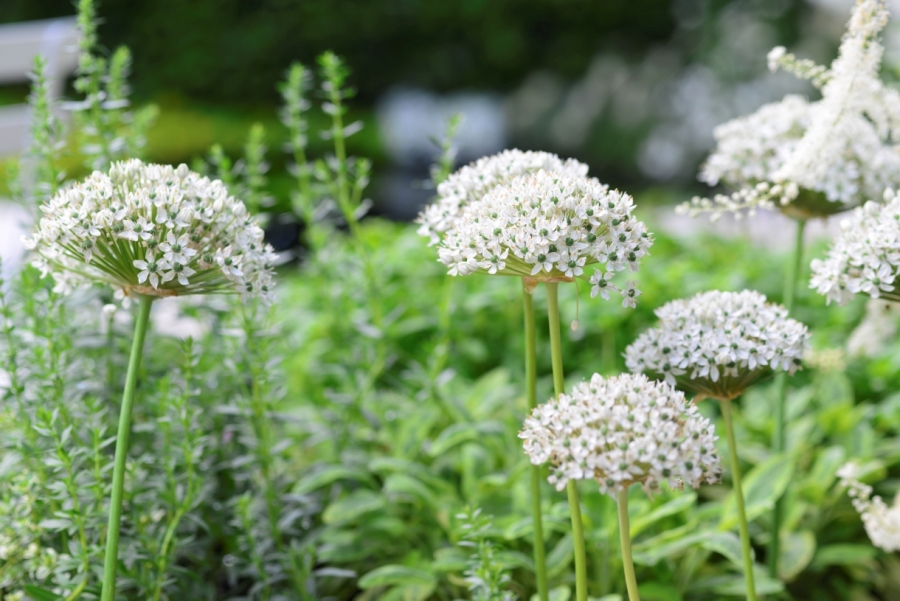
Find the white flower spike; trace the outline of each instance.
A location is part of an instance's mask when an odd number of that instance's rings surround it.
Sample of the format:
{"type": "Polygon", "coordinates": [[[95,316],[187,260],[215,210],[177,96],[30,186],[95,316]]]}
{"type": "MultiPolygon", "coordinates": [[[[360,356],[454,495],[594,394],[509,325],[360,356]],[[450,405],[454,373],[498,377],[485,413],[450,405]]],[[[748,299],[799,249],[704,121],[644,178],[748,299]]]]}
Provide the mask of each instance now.
{"type": "Polygon", "coordinates": [[[570,480],[594,479],[600,486],[600,491],[613,497],[634,483],[640,483],[648,494],[658,489],[663,480],[676,487],[686,484],[697,489],[703,482],[715,484],[721,477],[720,461],[715,450],[715,428],[694,406],[686,401],[684,394],[661,382],[652,381],[642,375],[623,374],[609,379],[596,374],[588,381],[576,385],[572,391],[535,408],[526,420],[519,437],[524,439],[524,450],[534,465],[550,462],[549,482],[561,491],[570,480]]]}
{"type": "Polygon", "coordinates": [[[847,487],[854,507],[860,514],[865,529],[873,545],[887,552],[893,552],[900,551],[900,494],[895,500],[893,506],[889,506],[878,496],[872,496],[872,487],[863,483],[858,480],[858,468],[854,463],[850,462],[841,467],[837,473],[842,485],[847,487]]]}
{"type": "Polygon", "coordinates": [[[779,370],[792,374],[800,368],[803,355],[809,344],[809,334],[805,325],[788,317],[784,307],[767,303],[766,297],[758,292],[746,290],[738,293],[714,291],[701,293],[689,299],[671,301],[656,311],[661,324],[641,334],[625,351],[627,369],[662,379],[674,386],[719,399],[730,399],[740,395],[747,387],[779,370]]]}
{"type": "Polygon", "coordinates": [[[223,183],[196,174],[183,165],[177,167],[149,164],[134,159],[112,164],[108,174],[96,171],[84,181],[59,192],[42,207],[43,215],[34,234],[23,239],[26,247],[37,252],[33,263],[45,273],[53,273],[59,291],[68,291],[77,285],[95,282],[108,283],[124,295],[175,296],[223,293],[238,293],[245,297],[258,296],[270,301],[273,284],[272,267],[275,257],[272,248],[263,241],[263,232],[242,202],[229,195],[223,183]]]}

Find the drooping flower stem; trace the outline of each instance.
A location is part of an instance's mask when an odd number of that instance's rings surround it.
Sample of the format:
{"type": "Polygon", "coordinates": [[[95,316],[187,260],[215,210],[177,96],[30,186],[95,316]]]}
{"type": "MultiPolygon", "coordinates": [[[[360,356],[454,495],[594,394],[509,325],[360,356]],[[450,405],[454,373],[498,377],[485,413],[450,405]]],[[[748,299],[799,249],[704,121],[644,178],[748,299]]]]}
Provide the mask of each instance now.
{"type": "MultiPolygon", "coordinates": [[[[797,220],[795,242],[785,281],[783,303],[788,313],[792,312],[803,254],[803,238],[806,220],[797,220]]],[[[776,397],[774,438],[772,442],[773,452],[782,453],[786,447],[786,430],[785,415],[787,376],[786,372],[779,372],[775,379],[775,389],[776,397]]],[[[772,520],[772,527],[767,556],[769,573],[773,578],[777,577],[780,548],[780,530],[784,512],[784,497],[780,496],[776,501],[773,509],[772,520]]]]}
{"type": "MultiPolygon", "coordinates": [[[[531,464],[531,492],[533,531],[533,543],[536,581],[540,601],[549,601],[549,592],[546,571],[545,551],[542,520],[540,484],[541,480],[541,469],[539,465],[531,464]]],[[[529,411],[533,410],[537,405],[536,384],[536,346],[535,315],[532,295],[528,290],[523,279],[524,330],[525,334],[525,372],[527,396],[529,411]]]]}
{"type": "Polygon", "coordinates": [[[732,420],[732,408],[730,399],[721,399],[722,416],[725,426],[732,473],[732,486],[738,511],[739,525],[744,573],[748,601],[757,601],[756,597],[751,544],[742,488],[740,467],[732,420]]]}
{"type": "MultiPolygon", "coordinates": [[[[574,480],[570,480],[567,484],[567,491],[570,508],[574,543],[574,557],[576,577],[576,601],[587,601],[587,579],[585,546],[578,491],[574,480]]],[[[545,282],[547,292],[549,325],[554,392],[557,397],[564,393],[564,384],[558,299],[558,282],[545,282]]]]}
{"type": "Polygon", "coordinates": [[[621,550],[629,601],[640,601],[638,587],[632,557],[629,520],[628,509],[628,494],[627,489],[617,492],[617,499],[621,550]]]}
{"type": "Polygon", "coordinates": [[[129,440],[132,409],[136,384],[152,303],[155,297],[141,294],[135,324],[135,328],[122,402],[120,408],[120,415],[117,436],[106,545],[101,597],[101,601],[114,601],[115,589],[121,514],[123,498],[125,467],[129,440]]]}

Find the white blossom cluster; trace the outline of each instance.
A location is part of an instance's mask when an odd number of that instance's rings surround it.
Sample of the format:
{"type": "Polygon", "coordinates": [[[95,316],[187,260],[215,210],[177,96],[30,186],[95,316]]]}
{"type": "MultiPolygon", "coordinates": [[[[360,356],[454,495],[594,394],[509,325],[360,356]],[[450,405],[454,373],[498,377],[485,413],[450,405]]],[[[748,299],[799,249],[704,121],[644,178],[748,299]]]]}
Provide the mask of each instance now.
{"type": "Polygon", "coordinates": [[[886,205],[871,201],[853,211],[849,218],[842,221],[840,234],[835,238],[824,260],[814,259],[811,264],[812,272],[810,287],[827,297],[827,302],[835,301],[844,305],[856,294],[862,293],[875,298],[883,298],[895,301],[900,300],[900,293],[895,288],[894,284],[900,269],[900,198],[889,189],[885,193],[886,205]]]}
{"type": "Polygon", "coordinates": [[[878,76],[884,48],[877,38],[889,19],[883,0],[858,0],[843,38],[838,56],[828,69],[786,53],[783,47],[775,48],[768,56],[771,69],[783,68],[821,87],[822,99],[811,104],[796,96],[788,96],[780,102],[766,105],[752,115],[734,120],[716,129],[717,146],[701,170],[700,179],[713,186],[721,182],[736,190],[730,195],[719,194],[711,199],[696,198],[679,208],[689,213],[710,212],[716,214],[776,205],[787,213],[805,217],[831,214],[859,204],[866,199],[879,197],[883,188],[900,184],[900,150],[894,143],[900,133],[900,93],[884,85],[878,76]]]}
{"type": "Polygon", "coordinates": [[[799,369],[810,338],[806,326],[788,317],[784,307],[768,303],[765,296],[755,291],[746,290],[741,292],[707,291],[688,299],[671,301],[655,312],[661,324],[641,334],[625,351],[626,365],[633,372],[642,372],[663,379],[671,385],[719,399],[734,398],[749,386],[777,370],[783,370],[792,374],[799,369]]]}
{"type": "Polygon", "coordinates": [[[858,468],[854,463],[850,462],[841,467],[837,473],[842,485],[848,487],[848,494],[851,498],[854,507],[860,514],[865,529],[873,545],[887,552],[900,551],[900,494],[895,500],[893,506],[889,506],[878,496],[872,497],[872,487],[858,481],[858,468]]]}
{"type": "Polygon", "coordinates": [[[418,231],[420,235],[430,237],[430,244],[436,244],[446,232],[454,227],[466,206],[481,199],[485,194],[497,186],[506,184],[518,176],[535,173],[540,170],[576,177],[586,177],[588,170],[588,166],[573,159],[561,159],[555,154],[538,151],[523,151],[516,149],[509,149],[495,155],[483,157],[453,173],[437,187],[438,198],[436,202],[426,207],[416,220],[420,225],[418,231]]]}
{"type": "Polygon", "coordinates": [[[611,281],[616,273],[627,268],[636,272],[641,258],[647,254],[652,241],[645,225],[632,216],[633,201],[630,196],[601,184],[595,179],[540,171],[533,174],[515,178],[506,185],[495,187],[480,200],[465,206],[454,228],[447,232],[439,247],[439,260],[449,268],[450,275],[466,275],[477,272],[528,277],[550,281],[571,281],[576,278],[588,279],[584,272],[587,267],[600,263],[605,264],[605,271],[595,270],[589,280],[592,286],[592,295],[609,299],[610,290],[620,291],[625,306],[634,306],[639,293],[633,281],[618,289],[611,281]]]}
{"type": "Polygon", "coordinates": [[[624,374],[606,379],[595,373],[590,381],[577,384],[572,391],[535,408],[526,420],[519,437],[524,439],[524,450],[534,465],[550,463],[549,482],[561,491],[570,480],[593,479],[599,483],[601,492],[613,496],[638,482],[649,495],[664,481],[674,486],[688,485],[697,489],[703,482],[714,483],[721,478],[721,465],[715,450],[715,428],[682,394],[664,383],[652,381],[642,375],[624,374]]]}
{"type": "Polygon", "coordinates": [[[896,303],[880,298],[873,298],[868,301],[864,317],[851,333],[847,341],[847,353],[852,357],[874,357],[881,352],[888,344],[894,340],[898,329],[898,315],[900,315],[900,306],[896,303]]]}
{"type": "Polygon", "coordinates": [[[178,168],[132,160],[112,164],[108,174],[97,171],[82,182],[60,191],[42,207],[43,214],[34,235],[22,238],[26,246],[38,253],[33,263],[45,273],[53,273],[59,290],[68,291],[80,283],[106,282],[125,295],[177,296],[233,292],[270,299],[273,285],[272,266],[275,256],[272,248],[263,241],[263,231],[241,201],[230,196],[222,181],[202,177],[181,164],[178,168]]]}

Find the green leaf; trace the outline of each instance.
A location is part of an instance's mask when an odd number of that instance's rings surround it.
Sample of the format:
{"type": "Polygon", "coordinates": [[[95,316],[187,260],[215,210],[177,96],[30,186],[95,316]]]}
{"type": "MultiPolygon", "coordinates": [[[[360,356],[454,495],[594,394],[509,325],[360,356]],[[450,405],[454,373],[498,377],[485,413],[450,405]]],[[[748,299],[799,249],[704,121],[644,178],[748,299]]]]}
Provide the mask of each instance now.
{"type": "Polygon", "coordinates": [[[388,476],[383,487],[383,492],[392,498],[395,496],[411,496],[423,501],[430,506],[437,506],[437,500],[433,492],[423,483],[419,480],[407,474],[395,473],[388,476]]]}
{"type": "MultiPolygon", "coordinates": [[[[571,597],[571,588],[564,586],[560,586],[554,588],[549,591],[549,601],[568,601],[571,597]]],[[[530,599],[530,601],[539,601],[539,594],[533,594],[530,599]]]]}
{"type": "Polygon", "coordinates": [[[466,568],[468,564],[468,556],[462,549],[455,547],[448,547],[437,550],[434,555],[435,558],[431,565],[433,571],[438,572],[463,572],[466,568]]]}
{"type": "Polygon", "coordinates": [[[875,547],[867,544],[836,544],[818,548],[811,563],[811,568],[819,570],[834,565],[848,566],[855,565],[862,565],[868,562],[877,555],[877,551],[875,547]]]}
{"type": "Polygon", "coordinates": [[[330,504],[323,513],[323,520],[326,524],[333,525],[349,522],[367,513],[381,509],[385,506],[386,502],[382,495],[368,490],[359,490],[330,504]]]}
{"type": "MultiPolygon", "coordinates": [[[[783,454],[776,454],[754,467],[746,476],[742,482],[747,518],[748,522],[771,510],[774,505],[775,500],[783,494],[791,480],[795,463],[787,456],[783,454]]],[[[737,524],[737,512],[733,490],[726,500],[720,527],[721,530],[732,530],[737,524]]]]}
{"type": "Polygon", "coordinates": [[[363,589],[367,589],[388,586],[410,586],[427,587],[436,585],[436,579],[432,573],[422,570],[400,565],[385,565],[370,571],[359,579],[358,586],[363,589]]]}
{"type": "MultiPolygon", "coordinates": [[[[746,596],[746,585],[743,575],[727,575],[714,576],[693,581],[688,589],[692,593],[705,593],[710,592],[722,595],[742,597],[746,596]]],[[[758,595],[777,594],[785,589],[779,581],[769,578],[764,569],[754,569],[755,588],[758,595]]]]}
{"type": "Polygon", "coordinates": [[[781,553],[778,564],[778,573],[781,580],[791,581],[807,567],[815,555],[816,547],[816,538],[813,532],[809,531],[787,533],[781,537],[781,553]]]}
{"type": "Polygon", "coordinates": [[[639,595],[642,601],[683,601],[682,595],[678,589],[671,585],[657,582],[647,582],[639,585],[639,595]]]}
{"type": "Polygon", "coordinates": [[[33,599],[33,601],[56,601],[63,598],[63,597],[45,589],[32,585],[25,585],[24,589],[27,595],[33,599]]]}
{"type": "Polygon", "coordinates": [[[633,561],[638,564],[650,566],[657,564],[661,560],[680,553],[692,546],[701,542],[712,535],[712,531],[703,531],[678,537],[673,539],[670,533],[666,533],[635,546],[633,550],[633,561]]]}
{"type": "Polygon", "coordinates": [[[554,577],[560,574],[569,566],[573,559],[574,555],[574,542],[572,534],[570,533],[564,536],[550,552],[546,555],[546,564],[549,577],[554,577]]]}
{"type": "Polygon", "coordinates": [[[631,534],[632,538],[636,537],[640,532],[656,522],[664,518],[681,512],[689,508],[695,503],[697,496],[693,491],[678,495],[650,512],[646,514],[635,517],[632,521],[631,528],[631,534]]]}
{"type": "Polygon", "coordinates": [[[436,583],[430,584],[414,584],[393,588],[382,594],[378,597],[379,601],[424,601],[432,596],[436,588],[436,583]]]}
{"type": "Polygon", "coordinates": [[[833,446],[823,450],[817,454],[816,460],[807,476],[803,479],[802,490],[806,496],[820,503],[836,478],[836,472],[845,460],[846,454],[845,450],[839,446],[833,446]]]}
{"type": "Polygon", "coordinates": [[[340,465],[331,465],[319,469],[312,473],[305,476],[298,481],[293,488],[293,494],[307,494],[340,480],[352,480],[372,483],[372,478],[368,473],[362,470],[354,469],[340,465]]]}
{"type": "Polygon", "coordinates": [[[721,554],[737,566],[742,568],[742,556],[741,543],[739,537],[731,532],[718,532],[712,533],[705,537],[700,541],[700,545],[706,549],[721,554]]]}

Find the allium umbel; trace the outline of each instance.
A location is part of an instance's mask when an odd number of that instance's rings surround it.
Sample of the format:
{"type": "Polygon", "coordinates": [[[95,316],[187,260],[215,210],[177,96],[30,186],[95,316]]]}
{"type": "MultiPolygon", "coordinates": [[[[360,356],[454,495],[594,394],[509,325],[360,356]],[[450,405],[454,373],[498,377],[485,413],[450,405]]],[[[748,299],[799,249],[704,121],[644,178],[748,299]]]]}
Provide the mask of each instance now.
{"type": "Polygon", "coordinates": [[[275,256],[272,248],[263,241],[263,232],[242,202],[229,195],[222,181],[202,177],[181,164],[178,168],[133,160],[112,164],[108,174],[96,171],[85,180],[59,192],[42,207],[43,214],[34,235],[22,239],[26,246],[37,253],[34,263],[44,274],[52,273],[60,290],[66,291],[81,283],[104,282],[120,290],[126,295],[173,296],[237,292],[245,297],[260,296],[268,300],[273,286],[272,267],[275,256]]]}
{"type": "Polygon", "coordinates": [[[900,300],[900,292],[896,291],[895,282],[900,270],[900,198],[888,189],[885,193],[886,204],[882,205],[871,201],[853,211],[849,217],[841,222],[841,232],[835,239],[824,260],[816,259],[811,262],[812,274],[810,287],[827,297],[827,302],[835,301],[844,305],[856,294],[866,294],[873,298],[883,298],[895,301],[900,300]]]}
{"type": "Polygon", "coordinates": [[[872,487],[863,483],[858,480],[857,466],[851,462],[846,464],[839,469],[837,473],[842,485],[848,487],[848,493],[852,500],[853,506],[860,514],[865,529],[873,545],[885,551],[890,552],[900,551],[900,494],[895,500],[893,506],[889,506],[878,496],[872,496],[872,487]]]}
{"type": "Polygon", "coordinates": [[[510,149],[495,155],[484,157],[459,169],[437,187],[438,198],[435,203],[426,207],[416,221],[421,224],[418,233],[431,239],[431,244],[436,244],[447,231],[453,229],[466,206],[479,200],[496,186],[508,184],[511,180],[521,175],[532,174],[542,170],[567,176],[586,177],[588,170],[588,166],[573,159],[562,159],[555,154],[537,151],[523,151],[516,149],[510,149]]]}
{"type": "Polygon", "coordinates": [[[821,88],[822,99],[809,103],[798,96],[788,96],[779,102],[765,105],[755,113],[721,125],[715,131],[717,146],[701,170],[700,179],[712,185],[724,183],[735,191],[730,195],[720,194],[711,199],[697,198],[679,208],[689,212],[722,212],[776,206],[789,215],[804,218],[839,212],[879,195],[884,188],[900,184],[900,153],[895,143],[900,132],[900,92],[884,85],[879,77],[883,48],[877,37],[889,19],[883,0],[859,0],[852,14],[837,57],[829,69],[787,53],[783,47],[774,48],[768,57],[770,68],[787,70],[821,88]]]}
{"type": "Polygon", "coordinates": [[[766,297],[758,292],[746,290],[738,293],[714,291],[701,293],[689,299],[671,301],[655,312],[661,324],[641,334],[626,350],[626,366],[633,372],[643,372],[684,389],[717,398],[734,398],[749,386],[779,370],[795,373],[799,368],[810,337],[806,326],[788,317],[784,307],[768,303],[766,297]]]}
{"type": "Polygon", "coordinates": [[[606,265],[606,273],[596,269],[591,279],[592,296],[601,295],[608,300],[610,289],[622,292],[625,306],[633,306],[639,293],[631,281],[621,290],[609,281],[615,273],[626,268],[636,272],[641,259],[647,254],[652,241],[644,224],[632,216],[633,202],[630,196],[601,184],[596,180],[541,171],[534,174],[515,178],[507,185],[495,187],[480,200],[466,206],[453,229],[447,232],[439,247],[439,260],[449,267],[450,275],[466,275],[478,272],[490,274],[519,276],[547,281],[572,281],[576,278],[588,279],[584,270],[599,263],[606,265]]]}
{"type": "Polygon", "coordinates": [[[720,462],[715,450],[716,435],[713,425],[679,392],[664,383],[652,381],[642,375],[625,374],[609,378],[595,374],[590,381],[577,384],[572,391],[537,407],[526,420],[519,437],[524,439],[524,449],[533,464],[551,463],[549,481],[559,490],[565,488],[569,480],[592,479],[599,483],[601,492],[613,496],[638,482],[649,493],[657,489],[664,480],[677,487],[685,483],[697,489],[703,482],[713,483],[719,480],[721,472],[720,462]]]}

